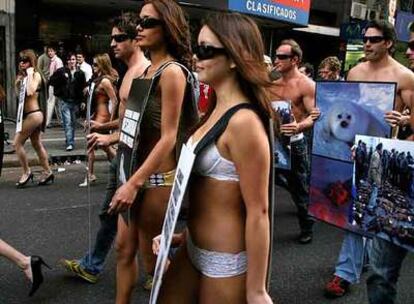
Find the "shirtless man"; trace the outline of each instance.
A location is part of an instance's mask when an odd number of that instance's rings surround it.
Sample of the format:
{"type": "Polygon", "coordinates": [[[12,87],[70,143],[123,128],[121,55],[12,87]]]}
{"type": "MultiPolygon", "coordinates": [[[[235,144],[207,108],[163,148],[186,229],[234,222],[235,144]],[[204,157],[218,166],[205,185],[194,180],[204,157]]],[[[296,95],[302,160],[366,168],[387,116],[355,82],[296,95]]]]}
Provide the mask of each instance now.
{"type": "MultiPolygon", "coordinates": [[[[385,114],[385,119],[396,131],[398,126],[408,125],[410,122],[410,116],[401,114],[404,108],[412,109],[412,102],[414,94],[414,74],[408,69],[392,58],[390,54],[395,42],[395,32],[392,25],[384,21],[372,21],[367,25],[364,40],[364,51],[366,61],[357,65],[349,71],[347,80],[356,81],[397,82],[395,105],[395,110],[385,114]]],[[[348,292],[350,284],[358,283],[362,271],[364,255],[364,242],[361,236],[348,232],[345,236],[335,269],[335,274],[331,281],[326,285],[325,290],[326,295],[332,297],[339,297],[348,292]]],[[[382,247],[394,246],[390,243],[374,238],[372,249],[370,256],[370,264],[375,275],[368,279],[368,293],[371,303],[392,303],[391,298],[385,298],[385,289],[379,288],[380,290],[372,291],[385,281],[391,278],[393,285],[398,277],[398,272],[389,277],[394,269],[385,269],[384,265],[387,266],[391,264],[391,260],[386,262],[382,261],[378,264],[378,257],[388,254],[387,259],[391,254],[382,247]],[[383,302],[377,302],[372,300],[379,297],[390,300],[383,302]]],[[[394,292],[395,297],[395,284],[394,286],[394,292]]],[[[397,132],[393,132],[395,136],[397,132]]]]}
{"type": "Polygon", "coordinates": [[[281,73],[282,77],[275,81],[270,90],[272,101],[283,100],[289,100],[292,106],[292,110],[294,118],[292,123],[281,125],[280,132],[284,135],[290,137],[291,147],[291,170],[287,176],[288,185],[288,189],[298,210],[298,216],[301,232],[298,239],[298,243],[305,244],[312,242],[312,231],[313,221],[308,214],[309,194],[309,187],[308,183],[310,175],[309,157],[308,148],[304,132],[311,131],[314,122],[319,116],[319,110],[315,108],[315,83],[311,79],[299,72],[298,68],[302,59],[302,51],[299,45],[292,39],[282,41],[280,46],[276,49],[275,69],[281,73]]]}
{"type": "MultiPolygon", "coordinates": [[[[105,199],[99,216],[101,221],[101,227],[97,234],[94,250],[79,260],[69,260],[63,259],[62,264],[68,271],[73,273],[91,283],[96,283],[99,275],[103,269],[105,259],[112,245],[117,229],[117,224],[118,214],[108,214],[109,205],[117,188],[117,162],[115,157],[111,163],[109,173],[109,181],[107,185],[105,199]]],[[[130,89],[133,79],[142,75],[150,63],[136,44],[136,33],[137,15],[133,13],[125,13],[120,17],[116,18],[113,22],[111,41],[111,47],[114,51],[115,57],[125,62],[128,67],[119,91],[120,102],[119,109],[119,122],[123,118],[130,89]]],[[[97,146],[108,146],[117,143],[119,139],[119,130],[110,134],[92,133],[88,135],[88,146],[90,150],[97,146]]]]}

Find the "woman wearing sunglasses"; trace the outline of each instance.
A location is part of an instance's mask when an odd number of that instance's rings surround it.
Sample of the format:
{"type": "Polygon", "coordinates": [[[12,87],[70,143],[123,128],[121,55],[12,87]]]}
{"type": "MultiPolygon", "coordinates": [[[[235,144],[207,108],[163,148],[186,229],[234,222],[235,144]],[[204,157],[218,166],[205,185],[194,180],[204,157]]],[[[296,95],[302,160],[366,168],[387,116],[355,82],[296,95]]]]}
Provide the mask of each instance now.
{"type": "Polygon", "coordinates": [[[215,93],[211,101],[211,107],[187,143],[195,147],[229,109],[242,108],[231,117],[225,130],[218,138],[200,151],[196,157],[189,185],[189,210],[188,227],[183,243],[170,265],[161,288],[160,303],[273,303],[265,288],[270,244],[268,206],[269,173],[271,169],[269,140],[265,127],[271,114],[266,88],[269,84],[267,69],[263,62],[264,49],[258,26],[249,18],[239,14],[220,13],[209,16],[202,27],[198,37],[197,59],[196,70],[201,81],[211,86],[215,93]]]}
{"type": "MultiPolygon", "coordinates": [[[[109,55],[105,53],[96,55],[93,60],[93,70],[95,87],[92,98],[91,111],[91,132],[104,133],[109,133],[108,123],[114,120],[118,105],[118,100],[116,90],[116,83],[118,79],[118,73],[112,66],[109,55]]],[[[80,187],[86,187],[88,184],[96,181],[96,177],[94,174],[94,169],[95,153],[92,149],[88,154],[88,176],[83,183],[79,184],[80,187]]],[[[115,150],[110,146],[103,146],[102,148],[107,155],[109,161],[115,157],[115,150]]]]}
{"type": "Polygon", "coordinates": [[[44,129],[44,124],[45,112],[41,109],[41,105],[39,101],[39,95],[45,92],[41,92],[43,82],[41,74],[37,71],[36,56],[32,50],[24,50],[19,53],[19,71],[16,80],[16,90],[18,95],[24,94],[24,98],[22,118],[23,119],[21,131],[17,132],[14,139],[14,144],[18,158],[23,169],[23,173],[16,185],[18,187],[23,187],[29,180],[33,180],[33,174],[30,170],[24,146],[27,139],[30,138],[32,145],[38,156],[40,165],[43,167],[43,172],[37,185],[43,185],[54,181],[54,176],[49,166],[47,152],[41,141],[41,133],[44,129]],[[21,86],[26,82],[26,88],[25,92],[21,92],[21,86]]]}
{"type": "MultiPolygon", "coordinates": [[[[190,38],[189,27],[183,12],[179,5],[174,0],[146,0],[140,12],[136,38],[139,46],[150,56],[151,64],[140,80],[134,82],[143,84],[154,82],[152,86],[147,87],[143,99],[147,101],[140,128],[136,171],[117,191],[112,200],[110,212],[117,212],[129,209],[130,219],[129,225],[125,216],[120,216],[118,222],[117,247],[117,292],[116,303],[130,303],[131,294],[138,277],[136,255],[138,248],[141,256],[145,273],[152,275],[155,267],[156,258],[152,253],[152,239],[160,233],[175,173],[176,161],[176,151],[180,146],[180,142],[191,125],[197,122],[197,109],[187,107],[193,103],[189,98],[191,92],[190,87],[187,83],[187,77],[191,77],[189,69],[191,65],[190,38]]],[[[143,288],[151,289],[152,279],[149,277],[143,288]]]]}

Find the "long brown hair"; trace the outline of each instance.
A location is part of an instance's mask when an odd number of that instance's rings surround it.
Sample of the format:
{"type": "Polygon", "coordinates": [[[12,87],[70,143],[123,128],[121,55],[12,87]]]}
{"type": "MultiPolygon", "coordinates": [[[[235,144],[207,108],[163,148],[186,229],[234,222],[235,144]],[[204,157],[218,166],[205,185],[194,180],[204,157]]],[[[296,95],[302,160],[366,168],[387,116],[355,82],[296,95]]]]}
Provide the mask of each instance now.
{"type": "Polygon", "coordinates": [[[109,78],[111,82],[116,81],[117,77],[118,79],[118,74],[116,70],[112,67],[111,61],[109,56],[106,52],[102,54],[98,54],[94,56],[96,63],[102,74],[109,78]]]}
{"type": "MultiPolygon", "coordinates": [[[[270,100],[266,89],[271,85],[266,66],[263,60],[264,50],[264,46],[259,29],[255,22],[250,18],[238,13],[215,13],[210,15],[204,20],[202,25],[208,27],[217,37],[224,47],[229,57],[233,60],[236,65],[237,77],[241,90],[257,108],[262,119],[274,116],[270,104],[270,100]]],[[[206,117],[207,118],[215,106],[215,94],[213,94],[206,117]]]]}
{"type": "Polygon", "coordinates": [[[29,62],[30,62],[30,66],[33,67],[36,72],[37,72],[37,58],[35,52],[31,49],[26,49],[19,52],[19,56],[20,58],[24,57],[28,58],[29,62]]]}
{"type": "Polygon", "coordinates": [[[189,26],[184,12],[180,6],[173,0],[145,0],[143,5],[152,4],[160,16],[161,19],[164,23],[163,29],[167,43],[167,49],[168,53],[191,70],[192,57],[190,35],[189,26]]]}

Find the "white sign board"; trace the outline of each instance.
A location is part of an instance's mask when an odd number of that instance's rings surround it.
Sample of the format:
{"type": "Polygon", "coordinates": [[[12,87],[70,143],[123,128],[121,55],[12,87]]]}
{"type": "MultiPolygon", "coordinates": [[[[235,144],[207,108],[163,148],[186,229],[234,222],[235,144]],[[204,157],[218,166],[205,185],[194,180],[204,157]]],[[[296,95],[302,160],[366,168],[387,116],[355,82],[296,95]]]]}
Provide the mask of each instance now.
{"type": "Polygon", "coordinates": [[[25,99],[26,96],[27,84],[28,79],[27,76],[21,81],[21,84],[19,94],[19,101],[17,114],[16,123],[16,133],[21,132],[22,128],[23,120],[23,115],[25,99]]]}

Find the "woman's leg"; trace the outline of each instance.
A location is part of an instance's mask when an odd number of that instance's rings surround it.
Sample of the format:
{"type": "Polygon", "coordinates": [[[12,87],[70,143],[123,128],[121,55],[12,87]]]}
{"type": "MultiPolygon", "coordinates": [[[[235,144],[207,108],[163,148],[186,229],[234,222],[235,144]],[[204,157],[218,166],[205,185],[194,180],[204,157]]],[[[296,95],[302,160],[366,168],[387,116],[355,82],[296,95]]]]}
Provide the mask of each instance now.
{"type": "Polygon", "coordinates": [[[31,141],[31,143],[38,156],[40,164],[43,168],[46,173],[50,173],[51,171],[49,164],[48,158],[48,154],[41,140],[41,131],[38,129],[32,133],[30,137],[31,141]]]}
{"type": "Polygon", "coordinates": [[[17,265],[25,274],[30,281],[32,281],[32,274],[30,262],[30,257],[23,254],[8,244],[4,241],[0,239],[0,255],[4,256],[5,257],[17,265]]]}
{"type": "Polygon", "coordinates": [[[116,277],[117,281],[116,300],[116,304],[125,304],[130,303],[131,295],[138,278],[138,265],[136,256],[138,247],[138,235],[136,222],[132,221],[127,225],[121,215],[118,218],[118,230],[116,240],[117,262],[117,273],[116,277]]]}
{"type": "Polygon", "coordinates": [[[28,137],[41,125],[42,119],[42,115],[40,112],[36,112],[29,115],[23,120],[22,129],[20,133],[16,133],[14,140],[14,145],[18,158],[23,169],[23,175],[28,175],[30,170],[25,150],[24,145],[28,137]]]}
{"type": "Polygon", "coordinates": [[[171,190],[171,187],[158,187],[154,188],[146,189],[144,197],[140,206],[138,217],[138,225],[139,247],[140,254],[145,272],[152,275],[155,269],[156,257],[152,251],[152,239],[161,233],[163,223],[171,190]]]}
{"type": "Polygon", "coordinates": [[[201,304],[229,303],[241,303],[239,304],[247,303],[246,296],[246,275],[245,274],[237,276],[226,278],[213,278],[202,276],[200,284],[199,300],[198,303],[201,304]]]}
{"type": "Polygon", "coordinates": [[[199,292],[200,276],[199,272],[193,266],[188,256],[185,242],[181,246],[171,262],[167,271],[164,276],[158,300],[158,303],[165,304],[173,304],[177,303],[184,304],[188,304],[197,303],[198,293],[199,292]]]}
{"type": "Polygon", "coordinates": [[[95,156],[95,152],[92,150],[88,155],[88,173],[89,177],[93,176],[94,174],[94,166],[95,156]]]}

